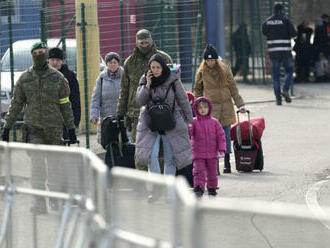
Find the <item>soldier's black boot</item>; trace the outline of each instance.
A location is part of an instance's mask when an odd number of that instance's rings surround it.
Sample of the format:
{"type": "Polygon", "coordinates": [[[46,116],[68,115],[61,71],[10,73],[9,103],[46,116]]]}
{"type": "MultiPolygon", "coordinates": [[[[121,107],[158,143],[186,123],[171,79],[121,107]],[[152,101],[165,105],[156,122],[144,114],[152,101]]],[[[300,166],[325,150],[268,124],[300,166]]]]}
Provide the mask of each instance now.
{"type": "Polygon", "coordinates": [[[223,171],[223,173],[231,173],[230,157],[230,154],[228,153],[225,154],[225,158],[224,163],[225,161],[224,167],[225,167],[223,171]]]}

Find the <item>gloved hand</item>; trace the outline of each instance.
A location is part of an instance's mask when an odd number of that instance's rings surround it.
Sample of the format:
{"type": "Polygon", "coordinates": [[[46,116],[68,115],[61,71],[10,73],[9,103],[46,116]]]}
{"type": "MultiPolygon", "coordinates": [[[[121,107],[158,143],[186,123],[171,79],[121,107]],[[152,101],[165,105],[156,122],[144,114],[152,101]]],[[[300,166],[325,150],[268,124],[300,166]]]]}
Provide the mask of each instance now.
{"type": "Polygon", "coordinates": [[[9,137],[10,129],[8,128],[4,128],[2,135],[2,140],[8,142],[9,142],[9,137]]]}
{"type": "Polygon", "coordinates": [[[118,114],[117,119],[117,121],[120,122],[120,121],[124,121],[124,116],[119,116],[118,114]]]}
{"type": "Polygon", "coordinates": [[[75,129],[73,128],[74,129],[69,129],[68,133],[69,131],[69,139],[71,143],[76,143],[77,142],[77,138],[75,133],[75,129]]]}

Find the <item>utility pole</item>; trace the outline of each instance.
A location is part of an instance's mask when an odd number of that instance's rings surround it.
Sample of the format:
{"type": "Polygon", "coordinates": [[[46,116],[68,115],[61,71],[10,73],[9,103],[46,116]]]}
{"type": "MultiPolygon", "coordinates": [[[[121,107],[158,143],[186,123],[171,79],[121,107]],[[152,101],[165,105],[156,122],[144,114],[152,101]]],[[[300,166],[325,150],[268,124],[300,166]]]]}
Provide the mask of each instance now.
{"type": "MultiPolygon", "coordinates": [[[[86,148],[89,148],[89,114],[88,110],[91,99],[93,87],[100,72],[100,57],[99,36],[99,32],[97,8],[97,0],[75,0],[76,24],[77,55],[77,75],[80,87],[81,97],[81,107],[82,115],[81,130],[86,130],[86,148]]],[[[93,125],[93,132],[97,128],[93,125]]]]}

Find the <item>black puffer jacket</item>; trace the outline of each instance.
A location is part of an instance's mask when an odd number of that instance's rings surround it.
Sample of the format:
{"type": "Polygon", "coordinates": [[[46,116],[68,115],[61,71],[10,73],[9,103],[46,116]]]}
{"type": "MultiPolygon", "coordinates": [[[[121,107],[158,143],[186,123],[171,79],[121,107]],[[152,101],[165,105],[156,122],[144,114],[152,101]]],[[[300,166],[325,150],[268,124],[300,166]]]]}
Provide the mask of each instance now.
{"type": "Polygon", "coordinates": [[[76,78],[76,76],[74,72],[70,70],[66,64],[63,64],[60,69],[60,71],[65,77],[68,81],[69,82],[70,94],[69,99],[71,103],[74,119],[74,123],[76,127],[79,126],[80,121],[81,117],[81,112],[80,95],[79,84],[76,78]]]}
{"type": "Polygon", "coordinates": [[[296,37],[297,33],[293,25],[289,19],[280,13],[276,13],[276,14],[270,17],[263,23],[262,30],[263,34],[267,37],[267,42],[269,55],[271,59],[286,58],[292,56],[291,50],[291,38],[296,37]]]}

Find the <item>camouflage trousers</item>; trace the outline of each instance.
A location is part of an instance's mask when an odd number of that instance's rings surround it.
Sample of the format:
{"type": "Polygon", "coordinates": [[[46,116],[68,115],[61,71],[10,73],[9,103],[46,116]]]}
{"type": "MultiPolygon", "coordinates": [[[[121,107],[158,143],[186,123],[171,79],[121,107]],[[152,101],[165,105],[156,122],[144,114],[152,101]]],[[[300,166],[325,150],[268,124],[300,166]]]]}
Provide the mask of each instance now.
{"type": "MultiPolygon", "coordinates": [[[[28,151],[27,153],[31,160],[31,187],[34,189],[44,190],[61,191],[58,187],[54,187],[54,185],[61,185],[60,179],[61,179],[59,164],[59,158],[55,153],[35,151],[28,151]]],[[[62,127],[58,128],[40,128],[32,127],[27,125],[23,125],[22,129],[23,137],[23,142],[33,144],[61,145],[63,145],[62,136],[63,131],[62,127]]],[[[37,212],[42,213],[46,211],[46,202],[44,197],[34,197],[33,210],[37,212]]]]}
{"type": "Polygon", "coordinates": [[[63,145],[62,137],[62,133],[63,131],[62,127],[57,128],[51,127],[53,128],[40,128],[34,127],[27,125],[24,124],[22,128],[23,136],[23,142],[27,143],[36,144],[58,145],[63,145]]]}

